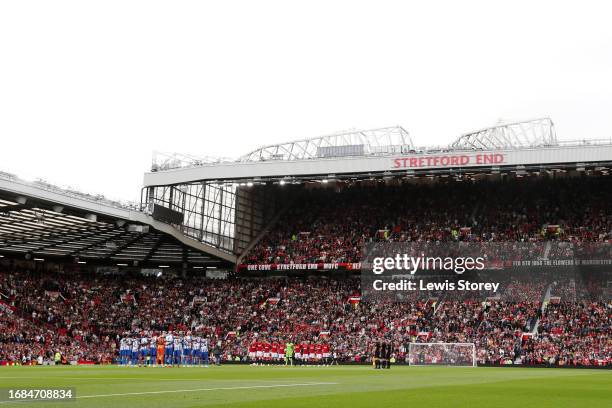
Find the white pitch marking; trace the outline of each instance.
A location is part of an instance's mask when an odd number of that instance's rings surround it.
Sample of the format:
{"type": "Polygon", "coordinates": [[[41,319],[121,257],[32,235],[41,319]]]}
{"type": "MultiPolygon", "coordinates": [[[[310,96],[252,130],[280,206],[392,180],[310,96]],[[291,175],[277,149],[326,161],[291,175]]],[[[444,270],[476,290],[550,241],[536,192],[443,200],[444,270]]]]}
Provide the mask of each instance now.
{"type": "Polygon", "coordinates": [[[228,390],[256,389],[267,388],[292,387],[328,385],[337,385],[340,383],[332,382],[322,382],[318,383],[308,383],[286,384],[263,385],[249,386],[227,387],[204,388],[196,389],[173,390],[142,392],[120,393],[77,396],[77,400],[83,398],[95,398],[110,397],[123,396],[144,395],[155,394],[174,393],[197,392],[209,391],[228,390]]]}

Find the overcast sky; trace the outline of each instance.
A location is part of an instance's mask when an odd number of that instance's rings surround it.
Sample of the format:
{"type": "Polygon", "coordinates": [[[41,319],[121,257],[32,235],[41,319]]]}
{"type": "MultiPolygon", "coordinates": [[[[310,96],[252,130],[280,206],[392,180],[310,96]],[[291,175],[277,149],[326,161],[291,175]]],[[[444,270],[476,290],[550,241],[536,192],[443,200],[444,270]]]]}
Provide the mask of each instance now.
{"type": "Polygon", "coordinates": [[[496,123],[500,118],[507,121],[551,116],[560,139],[607,138],[612,137],[612,11],[606,2],[514,1],[510,2],[424,1],[409,6],[407,1],[247,1],[102,1],[44,1],[0,1],[0,169],[34,180],[37,176],[58,184],[126,200],[138,200],[144,172],[150,168],[152,150],[181,152],[196,155],[236,157],[265,144],[327,134],[341,130],[401,125],[410,132],[417,145],[447,144],[464,132],[496,123]]]}

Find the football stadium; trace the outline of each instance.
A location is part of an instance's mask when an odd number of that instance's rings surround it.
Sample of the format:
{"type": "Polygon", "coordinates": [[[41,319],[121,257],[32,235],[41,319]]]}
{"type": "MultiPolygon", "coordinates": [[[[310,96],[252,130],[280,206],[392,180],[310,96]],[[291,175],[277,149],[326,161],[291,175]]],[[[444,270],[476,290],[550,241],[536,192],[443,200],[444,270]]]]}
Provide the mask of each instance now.
{"type": "Polygon", "coordinates": [[[128,204],[38,181],[26,181],[13,173],[0,173],[0,405],[90,407],[125,406],[363,407],[419,405],[437,407],[611,407],[612,396],[612,139],[567,140],[558,138],[551,118],[540,118],[469,131],[441,146],[428,146],[400,126],[338,133],[265,146],[232,159],[204,158],[178,153],[156,153],[140,187],[140,202],[128,204]]]}

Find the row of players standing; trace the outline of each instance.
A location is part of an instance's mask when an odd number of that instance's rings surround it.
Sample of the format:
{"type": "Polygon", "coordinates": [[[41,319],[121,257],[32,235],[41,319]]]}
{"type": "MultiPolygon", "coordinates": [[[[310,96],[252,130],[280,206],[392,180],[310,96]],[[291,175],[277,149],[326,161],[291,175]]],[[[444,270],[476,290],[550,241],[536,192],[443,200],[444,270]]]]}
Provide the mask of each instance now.
{"type": "Polygon", "coordinates": [[[375,369],[385,369],[383,368],[389,369],[391,361],[392,353],[392,344],[383,342],[377,342],[374,348],[374,352],[373,361],[375,369]]]}
{"type": "Polygon", "coordinates": [[[315,344],[297,343],[297,344],[281,342],[275,342],[257,341],[250,344],[248,350],[248,357],[250,362],[257,363],[280,363],[293,364],[294,362],[300,364],[331,364],[335,360],[334,356],[331,352],[329,344],[319,343],[315,344]]]}
{"type": "MultiPolygon", "coordinates": [[[[191,332],[164,332],[159,333],[149,332],[143,332],[139,335],[133,335],[120,339],[120,354],[119,365],[132,365],[147,366],[158,365],[163,366],[200,365],[209,366],[209,339],[198,336],[192,336],[191,332]]],[[[213,348],[213,355],[216,364],[220,364],[220,344],[213,348]]]]}

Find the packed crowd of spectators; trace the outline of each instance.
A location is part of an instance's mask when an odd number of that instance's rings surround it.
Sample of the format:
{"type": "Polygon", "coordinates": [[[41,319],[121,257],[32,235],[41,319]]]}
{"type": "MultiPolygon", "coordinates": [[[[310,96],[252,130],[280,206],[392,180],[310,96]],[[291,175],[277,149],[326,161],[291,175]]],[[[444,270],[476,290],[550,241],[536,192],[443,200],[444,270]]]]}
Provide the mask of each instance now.
{"type": "Polygon", "coordinates": [[[612,311],[610,303],[598,302],[575,302],[562,300],[550,302],[545,309],[545,312],[539,324],[537,340],[532,339],[524,345],[526,361],[538,364],[543,362],[555,365],[588,365],[592,361],[608,361],[612,355],[612,311]]]}
{"type": "Polygon", "coordinates": [[[601,301],[579,302],[569,301],[549,302],[541,313],[544,297],[550,284],[540,281],[507,285],[499,298],[463,299],[446,298],[412,299],[403,302],[385,301],[369,301],[360,298],[360,279],[296,278],[273,278],[210,280],[194,277],[101,276],[78,274],[37,274],[24,271],[2,271],[0,275],[0,292],[5,303],[13,308],[12,313],[0,312],[0,361],[18,361],[23,363],[53,356],[58,351],[69,361],[111,362],[117,358],[119,338],[148,331],[189,330],[215,344],[221,341],[224,359],[247,358],[249,345],[256,341],[277,342],[326,342],[340,361],[366,361],[371,357],[371,346],[381,339],[393,343],[395,361],[406,362],[409,342],[475,343],[478,363],[507,364],[518,360],[528,364],[577,364],[612,364],[612,304],[601,301]]]}
{"type": "MultiPolygon", "coordinates": [[[[543,241],[553,240],[555,244],[546,255],[552,258],[565,258],[578,256],[585,251],[600,252],[597,256],[610,258],[610,246],[601,247],[596,244],[608,242],[612,237],[612,179],[605,177],[588,177],[575,179],[513,180],[502,182],[452,183],[393,185],[375,182],[375,186],[355,184],[304,192],[282,216],[271,230],[243,259],[244,264],[272,264],[338,262],[361,262],[363,245],[373,242],[414,242],[437,243],[465,242],[474,243],[506,243],[498,255],[512,253],[518,242],[532,245],[520,251],[526,257],[545,256],[543,241]]],[[[489,248],[500,248],[492,244],[489,248]]]]}

